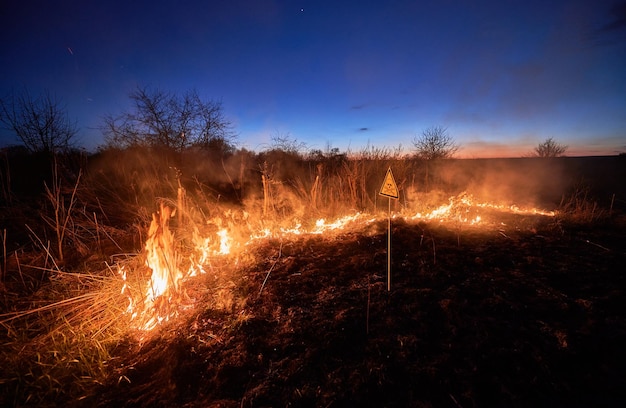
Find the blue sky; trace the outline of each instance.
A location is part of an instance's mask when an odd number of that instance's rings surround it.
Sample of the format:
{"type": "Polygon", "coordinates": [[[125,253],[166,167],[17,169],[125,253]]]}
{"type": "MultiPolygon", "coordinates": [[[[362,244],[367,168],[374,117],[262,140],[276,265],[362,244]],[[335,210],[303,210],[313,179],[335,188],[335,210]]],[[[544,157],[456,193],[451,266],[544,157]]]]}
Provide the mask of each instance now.
{"type": "MultiPolygon", "coordinates": [[[[178,92],[196,89],[204,98],[221,101],[226,116],[233,122],[241,146],[256,150],[265,148],[273,135],[288,135],[314,148],[335,147],[357,151],[367,146],[411,147],[411,140],[428,126],[443,125],[461,146],[458,157],[521,156],[550,136],[569,146],[568,155],[615,154],[626,151],[626,3],[607,1],[297,1],[267,0],[181,1],[177,2],[151,1],[62,1],[4,1],[0,7],[0,67],[0,96],[26,88],[34,94],[47,89],[63,100],[70,117],[78,122],[82,144],[90,150],[104,141],[98,128],[105,114],[116,114],[130,107],[128,95],[140,85],[178,92]]],[[[0,144],[13,142],[5,131],[0,144]]]]}

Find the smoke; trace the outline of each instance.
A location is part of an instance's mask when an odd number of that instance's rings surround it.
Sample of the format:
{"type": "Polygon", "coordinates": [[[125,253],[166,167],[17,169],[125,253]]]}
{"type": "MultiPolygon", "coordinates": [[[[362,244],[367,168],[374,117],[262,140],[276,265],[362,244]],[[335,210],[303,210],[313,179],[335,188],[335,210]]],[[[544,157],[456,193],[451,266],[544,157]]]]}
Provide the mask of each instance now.
{"type": "Polygon", "coordinates": [[[345,155],[326,155],[306,160],[301,155],[280,151],[252,152],[240,150],[228,155],[220,155],[202,151],[171,155],[155,152],[125,150],[107,152],[90,160],[88,185],[97,199],[92,200],[105,208],[115,210],[110,215],[121,222],[133,223],[138,215],[147,216],[157,209],[162,200],[176,201],[182,186],[188,208],[198,208],[195,212],[208,219],[227,209],[246,213],[249,219],[259,220],[296,218],[304,223],[308,219],[342,216],[354,211],[375,212],[379,209],[378,190],[390,165],[400,190],[397,206],[413,203],[421,206],[428,195],[429,205],[437,206],[445,203],[449,198],[465,192],[481,202],[553,210],[583,182],[592,186],[591,192],[605,199],[625,193],[619,181],[624,179],[623,161],[618,157],[579,158],[571,157],[553,158],[459,159],[424,161],[385,155],[375,158],[349,157],[345,155]]]}
{"type": "Polygon", "coordinates": [[[566,186],[565,168],[563,160],[550,160],[535,158],[515,158],[513,159],[473,159],[453,160],[444,162],[437,168],[435,177],[439,178],[438,182],[455,192],[466,191],[481,201],[529,206],[553,206],[558,203],[566,186]]]}

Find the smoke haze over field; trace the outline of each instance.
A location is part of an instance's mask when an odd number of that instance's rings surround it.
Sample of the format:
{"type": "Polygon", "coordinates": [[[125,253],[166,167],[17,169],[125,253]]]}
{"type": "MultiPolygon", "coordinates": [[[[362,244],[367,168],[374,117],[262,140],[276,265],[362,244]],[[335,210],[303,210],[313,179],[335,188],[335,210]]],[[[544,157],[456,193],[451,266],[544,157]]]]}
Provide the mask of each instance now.
{"type": "Polygon", "coordinates": [[[209,160],[200,152],[168,157],[146,156],[144,152],[120,152],[116,157],[105,155],[94,160],[90,168],[94,178],[90,184],[101,187],[100,200],[106,200],[114,189],[116,196],[127,196],[133,203],[142,205],[147,213],[153,210],[156,200],[175,199],[179,185],[185,188],[190,199],[210,211],[216,205],[243,209],[259,219],[270,215],[285,218],[294,216],[300,219],[334,217],[355,211],[374,212],[382,209],[377,192],[390,165],[400,190],[400,199],[394,205],[395,210],[423,209],[429,205],[439,206],[458,194],[467,193],[478,202],[553,210],[575,193],[589,192],[589,200],[597,200],[602,204],[609,204],[612,196],[625,197],[626,193],[620,180],[626,179],[626,163],[621,157],[569,158],[454,159],[433,161],[400,159],[389,156],[374,160],[343,157],[332,159],[307,160],[277,151],[260,154],[238,153],[224,159],[209,160]]]}
{"type": "Polygon", "coordinates": [[[442,179],[446,184],[456,185],[465,190],[472,193],[478,200],[507,204],[530,206],[553,204],[560,196],[567,184],[565,174],[566,170],[563,162],[556,160],[545,160],[529,158],[520,158],[516,159],[490,159],[458,160],[447,163],[442,167],[442,179]]]}

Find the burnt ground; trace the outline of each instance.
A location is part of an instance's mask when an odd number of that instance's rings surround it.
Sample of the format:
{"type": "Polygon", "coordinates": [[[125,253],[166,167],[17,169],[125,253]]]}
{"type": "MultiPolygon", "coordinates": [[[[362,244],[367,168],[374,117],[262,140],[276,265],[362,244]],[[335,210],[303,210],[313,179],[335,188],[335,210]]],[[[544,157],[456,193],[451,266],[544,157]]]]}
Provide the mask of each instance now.
{"type": "Polygon", "coordinates": [[[252,407],[313,406],[464,407],[507,406],[623,406],[626,396],[626,303],[624,264],[626,260],[626,224],[623,220],[591,225],[565,225],[551,218],[510,216],[505,225],[492,224],[489,228],[393,221],[392,288],[387,292],[386,220],[358,230],[327,236],[304,236],[293,241],[267,241],[249,250],[259,262],[244,267],[233,289],[246,303],[229,311],[202,304],[181,323],[169,328],[139,347],[131,341],[117,349],[112,378],[76,405],[109,407],[118,406],[252,407]]]}

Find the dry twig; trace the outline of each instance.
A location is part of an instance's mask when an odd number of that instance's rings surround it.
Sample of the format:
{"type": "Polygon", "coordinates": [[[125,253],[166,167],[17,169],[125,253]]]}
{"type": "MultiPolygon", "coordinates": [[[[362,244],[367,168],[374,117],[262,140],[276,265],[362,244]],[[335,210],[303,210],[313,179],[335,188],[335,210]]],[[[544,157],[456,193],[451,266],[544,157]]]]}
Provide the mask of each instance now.
{"type": "Polygon", "coordinates": [[[282,253],[282,241],[281,241],[278,255],[276,259],[267,273],[265,278],[259,291],[258,297],[260,297],[260,296],[269,277],[271,273],[278,261],[281,257],[282,253]]]}

